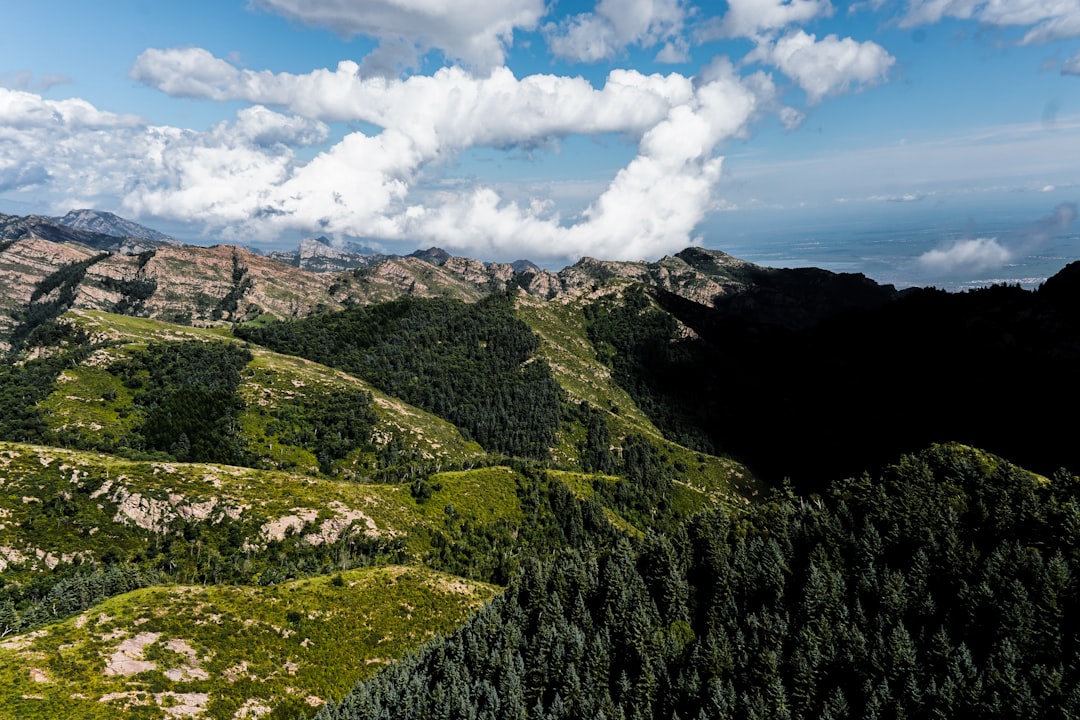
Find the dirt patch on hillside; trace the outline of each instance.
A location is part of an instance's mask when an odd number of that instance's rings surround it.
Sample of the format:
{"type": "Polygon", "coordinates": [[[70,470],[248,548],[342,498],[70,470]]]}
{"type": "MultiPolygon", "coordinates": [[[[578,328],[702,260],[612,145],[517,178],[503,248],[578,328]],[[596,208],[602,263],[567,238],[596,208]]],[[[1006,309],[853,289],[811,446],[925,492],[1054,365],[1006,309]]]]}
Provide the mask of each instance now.
{"type": "Polygon", "coordinates": [[[259,699],[253,698],[249,698],[236,712],[232,717],[236,720],[241,720],[259,718],[263,717],[271,712],[271,708],[264,704],[259,699]]]}
{"type": "Polygon", "coordinates": [[[200,716],[204,713],[210,697],[207,693],[186,693],[164,692],[148,696],[141,692],[129,691],[106,694],[99,699],[99,703],[111,703],[119,701],[123,702],[123,710],[135,707],[150,705],[151,701],[159,707],[166,716],[173,718],[193,717],[200,716]]]}
{"type": "Polygon", "coordinates": [[[291,508],[292,512],[297,514],[287,515],[263,524],[261,529],[264,538],[269,541],[282,541],[288,532],[299,533],[309,524],[315,521],[318,515],[318,511],[308,508],[291,508]]]}
{"type": "Polygon", "coordinates": [[[116,675],[129,676],[157,668],[156,663],[144,660],[144,651],[146,647],[156,642],[161,633],[144,632],[122,641],[114,653],[106,661],[105,675],[116,675]]]}

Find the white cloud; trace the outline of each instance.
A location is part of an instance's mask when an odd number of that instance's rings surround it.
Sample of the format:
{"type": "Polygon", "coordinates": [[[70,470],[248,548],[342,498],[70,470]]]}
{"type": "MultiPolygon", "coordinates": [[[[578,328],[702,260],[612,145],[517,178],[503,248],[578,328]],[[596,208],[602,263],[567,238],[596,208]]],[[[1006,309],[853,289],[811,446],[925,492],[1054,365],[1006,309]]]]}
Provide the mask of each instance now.
{"type": "Polygon", "coordinates": [[[681,75],[645,75],[633,70],[613,70],[600,90],[582,78],[535,74],[518,80],[508,68],[499,68],[480,78],[458,67],[443,68],[429,76],[415,75],[405,80],[360,76],[358,64],[345,60],[334,70],[322,69],[301,75],[240,70],[200,49],[149,50],[139,57],[132,72],[137,79],[166,93],[220,100],[242,100],[253,103],[283,107],[297,115],[325,121],[360,121],[405,132],[419,143],[431,146],[467,147],[476,145],[505,146],[572,134],[621,133],[640,134],[660,120],[672,105],[685,102],[692,94],[692,80],[681,75]],[[218,83],[200,83],[197,95],[188,77],[219,77],[218,83]]]}
{"type": "Polygon", "coordinates": [[[740,80],[728,63],[726,72],[713,67],[712,78],[698,89],[692,102],[674,107],[665,119],[643,135],[638,156],[617,174],[603,194],[587,208],[579,222],[568,226],[560,224],[560,217],[547,215],[545,206],[524,208],[515,203],[501,203],[495,192],[483,187],[450,199],[434,208],[412,208],[406,217],[406,232],[453,249],[507,252],[512,248],[530,256],[544,259],[571,258],[586,254],[615,259],[638,259],[673,252],[696,242],[693,232],[711,205],[715,185],[721,173],[722,159],[715,155],[716,146],[725,139],[739,135],[760,110],[771,102],[772,84],[761,74],[740,80]]]}
{"type": "Polygon", "coordinates": [[[229,63],[214,56],[208,51],[201,48],[169,49],[165,50],[150,48],[139,55],[129,73],[131,79],[153,86],[171,96],[182,97],[203,98],[221,101],[229,99],[230,89],[239,82],[241,72],[229,63]]]}
{"type": "Polygon", "coordinates": [[[200,222],[218,238],[247,242],[278,239],[283,231],[326,232],[394,242],[441,245],[468,254],[564,259],[590,254],[613,258],[656,257],[696,242],[695,230],[711,207],[723,164],[718,152],[724,140],[746,135],[749,122],[775,107],[775,87],[764,72],[742,77],[728,60],[716,61],[695,79],[679,75],[644,75],[635,71],[613,71],[598,89],[582,79],[540,75],[518,78],[503,67],[482,78],[455,67],[403,80],[359,77],[355,62],[301,76],[241,70],[198,49],[145,52],[133,73],[146,82],[180,95],[257,103],[203,132],[145,125],[132,118],[105,113],[80,100],[55,102],[15,91],[0,92],[0,179],[10,186],[46,182],[53,197],[75,197],[140,218],[200,222]],[[637,142],[637,153],[577,217],[562,217],[549,200],[513,201],[493,187],[461,181],[448,192],[430,191],[443,166],[471,147],[541,147],[553,137],[613,133],[637,142]],[[373,134],[353,130],[330,144],[329,121],[365,121],[386,129],[373,134]],[[302,147],[322,148],[312,157],[297,152],[302,147]]]}
{"type": "MultiPolygon", "coordinates": [[[[233,123],[221,123],[203,133],[168,127],[147,126],[137,118],[105,112],[80,99],[52,101],[30,93],[0,90],[0,184],[6,191],[46,185],[52,197],[79,197],[91,203],[123,208],[141,214],[188,220],[198,216],[216,225],[247,220],[269,196],[268,189],[284,181],[297,165],[292,146],[325,141],[327,128],[311,119],[284,116],[261,107],[243,108],[233,123]]],[[[71,208],[53,207],[54,212],[71,208]]]]}
{"type": "Polygon", "coordinates": [[[655,58],[657,62],[671,64],[685,63],[690,61],[689,44],[684,38],[675,38],[665,43],[655,58]]]}
{"type": "Polygon", "coordinates": [[[804,122],[806,115],[802,112],[789,106],[780,107],[779,114],[779,119],[786,130],[793,130],[799,127],[804,122]]]}
{"type": "Polygon", "coordinates": [[[116,197],[122,192],[126,183],[145,169],[151,154],[146,139],[154,133],[134,116],[116,114],[100,110],[84,100],[76,99],[52,101],[31,93],[0,89],[0,173],[5,190],[20,190],[29,187],[41,187],[51,192],[90,196],[104,194],[116,197]]]}
{"type": "Polygon", "coordinates": [[[318,145],[326,141],[330,131],[325,124],[311,119],[294,116],[286,116],[272,111],[262,106],[257,105],[242,109],[237,114],[236,124],[223,124],[218,126],[218,131],[239,142],[264,147],[277,145],[298,146],[318,145]]]}
{"type": "Polygon", "coordinates": [[[939,22],[946,17],[968,20],[975,20],[981,23],[1001,27],[1013,27],[1032,26],[1021,40],[1021,44],[1037,44],[1065,38],[1080,36],[1080,0],[909,0],[907,12],[900,22],[901,26],[908,27],[939,22]]]}
{"type": "Polygon", "coordinates": [[[687,55],[685,43],[680,37],[687,12],[681,0],[599,0],[593,13],[583,13],[569,17],[557,24],[549,23],[544,30],[549,47],[554,55],[573,61],[592,62],[613,58],[628,46],[635,45],[648,48],[664,42],[664,46],[656,57],[663,62],[684,62],[687,55]]]}
{"type": "Polygon", "coordinates": [[[937,274],[974,274],[1000,268],[1013,258],[1013,253],[1000,244],[996,238],[975,238],[955,242],[947,248],[931,250],[919,256],[918,262],[925,270],[937,274]]]}
{"type": "Polygon", "coordinates": [[[272,189],[287,178],[291,158],[287,154],[271,156],[251,146],[214,143],[211,138],[197,138],[186,141],[161,143],[157,175],[146,174],[140,177],[137,185],[124,194],[123,205],[140,216],[147,215],[180,219],[200,218],[212,226],[221,227],[233,223],[244,223],[270,204],[272,189]]]}
{"type": "MultiPolygon", "coordinates": [[[[404,81],[360,77],[355,63],[341,63],[336,71],[321,70],[302,76],[247,71],[219,72],[221,60],[188,50],[173,50],[140,57],[140,79],[160,87],[189,89],[182,78],[174,78],[175,69],[205,61],[222,83],[200,88],[204,96],[274,104],[327,120],[366,121],[387,129],[372,137],[356,131],[258,196],[245,210],[251,214],[241,230],[269,236],[283,229],[312,229],[393,240],[405,238],[461,249],[463,241],[476,251],[517,246],[529,237],[541,238],[532,249],[537,257],[571,257],[593,246],[607,257],[648,254],[649,243],[662,243],[665,250],[687,245],[706,205],[721,163],[710,155],[720,139],[740,131],[757,105],[743,100],[768,95],[772,86],[755,75],[744,87],[736,81],[730,63],[695,92],[692,79],[679,75],[643,75],[635,71],[613,71],[600,89],[582,79],[537,75],[519,79],[503,67],[480,79],[459,68],[443,68],[431,76],[414,76],[404,81]],[[539,146],[552,137],[613,132],[641,138],[642,154],[621,172],[585,214],[586,231],[565,226],[543,203],[524,206],[504,201],[492,188],[479,186],[421,203],[411,196],[422,168],[471,147],[539,146]],[[693,126],[684,115],[699,117],[708,109],[707,125],[718,130],[698,146],[703,155],[686,158],[683,133],[669,134],[670,146],[657,146],[654,139],[672,126],[693,126]],[[711,97],[720,86],[729,89],[733,111],[711,97]]],[[[166,187],[144,188],[128,196],[128,206],[155,214],[168,214],[171,187],[183,212],[190,212],[199,155],[184,154],[181,165],[165,174],[174,180],[166,187]]],[[[213,223],[234,223],[242,206],[223,201],[214,193],[215,201],[201,216],[213,223]]],[[[280,169],[280,159],[274,160],[267,179],[280,169]]],[[[216,166],[212,174],[227,173],[228,167],[216,166]]]]}
{"type": "Polygon", "coordinates": [[[711,20],[698,30],[698,41],[705,41],[714,39],[739,37],[760,38],[795,24],[804,23],[819,17],[827,17],[833,15],[834,9],[829,0],[729,0],[727,13],[723,17],[711,20]]]}
{"type": "Polygon", "coordinates": [[[106,128],[129,127],[140,124],[141,120],[134,115],[120,115],[99,110],[89,103],[81,99],[47,100],[33,93],[17,90],[7,90],[0,87],[0,126],[15,128],[64,126],[71,128],[106,128]]]}
{"type": "MultiPolygon", "coordinates": [[[[442,137],[471,140],[512,137],[519,141],[550,133],[552,117],[526,122],[474,113],[469,102],[442,104],[440,95],[426,93],[437,116],[419,123],[421,130],[394,127],[371,137],[355,131],[305,165],[280,148],[275,155],[256,147],[237,147],[214,154],[207,139],[164,152],[157,185],[137,188],[127,195],[127,206],[138,212],[181,219],[196,215],[238,237],[269,236],[291,228],[438,245],[468,254],[525,255],[538,259],[573,258],[585,253],[614,258],[655,257],[695,242],[693,232],[710,206],[722,163],[714,152],[723,140],[744,133],[747,125],[772,99],[773,86],[763,74],[739,79],[731,65],[719,63],[696,91],[687,83],[642,136],[637,157],[621,170],[576,222],[565,223],[548,202],[536,201],[526,205],[506,200],[492,188],[479,185],[418,200],[414,196],[419,170],[446,149],[437,142],[442,137]],[[501,130],[483,125],[496,119],[509,124],[501,130]],[[481,125],[471,129],[461,125],[461,115],[481,125]],[[447,112],[457,120],[443,124],[438,117],[447,112]]],[[[584,129],[625,125],[640,106],[641,96],[621,94],[649,78],[616,73],[580,119],[584,129]]],[[[542,107],[505,94],[502,106],[535,115],[542,107]]],[[[530,94],[532,84],[515,82],[507,87],[530,94]]],[[[565,116],[556,125],[569,130],[565,116]]]]}
{"type": "Polygon", "coordinates": [[[399,46],[393,53],[400,57],[401,45],[414,47],[421,53],[434,49],[441,51],[447,58],[483,70],[498,66],[504,61],[506,47],[512,43],[514,29],[532,30],[546,13],[544,0],[458,0],[450,4],[444,0],[367,0],[361,3],[350,0],[253,0],[258,7],[310,25],[327,28],[344,36],[363,35],[381,39],[384,49],[399,46]]]}
{"type": "Polygon", "coordinates": [[[806,92],[808,102],[815,105],[825,97],[843,93],[855,88],[869,87],[884,81],[895,60],[885,49],[873,42],[858,42],[850,38],[841,39],[831,34],[818,41],[814,35],[799,30],[790,33],[773,43],[762,43],[746,57],[746,61],[762,61],[775,66],[792,79],[806,92]]]}
{"type": "Polygon", "coordinates": [[[976,238],[957,241],[945,248],[934,249],[925,253],[918,258],[919,264],[926,270],[936,274],[966,274],[971,275],[1000,268],[1017,257],[1037,251],[1048,243],[1053,238],[1069,231],[1077,216],[1077,205],[1073,203],[1062,203],[1055,208],[1051,214],[1038,220],[1028,228],[1014,233],[1002,241],[997,238],[976,238]]]}

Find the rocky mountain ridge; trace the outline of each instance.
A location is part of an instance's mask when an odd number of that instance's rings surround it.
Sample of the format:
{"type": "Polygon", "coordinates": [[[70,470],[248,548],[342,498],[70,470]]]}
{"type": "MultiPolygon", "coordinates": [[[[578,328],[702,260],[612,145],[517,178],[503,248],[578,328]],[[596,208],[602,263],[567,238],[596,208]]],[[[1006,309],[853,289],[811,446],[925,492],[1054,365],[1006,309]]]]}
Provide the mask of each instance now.
{"type": "Polygon", "coordinates": [[[57,243],[73,243],[112,253],[132,255],[167,245],[178,245],[178,242],[162,234],[108,213],[82,210],[70,212],[62,218],[55,218],[38,215],[16,216],[0,214],[0,248],[9,241],[35,238],[57,243]]]}
{"type": "Polygon", "coordinates": [[[0,215],[0,332],[9,333],[30,317],[71,307],[114,312],[190,324],[249,321],[260,317],[289,318],[403,297],[450,297],[472,302],[494,292],[519,291],[544,301],[565,302],[588,293],[605,293],[629,283],[641,283],[657,291],[707,308],[725,306],[732,312],[755,312],[787,317],[802,288],[816,288],[815,302],[804,313],[811,319],[844,302],[879,304],[897,296],[892,286],[880,286],[863,276],[838,274],[822,270],[779,270],[760,267],[716,250],[692,247],[657,261],[618,262],[586,257],[556,272],[526,262],[498,263],[453,256],[435,247],[406,256],[363,255],[351,247],[335,248],[324,238],[304,240],[297,251],[295,263],[282,262],[283,255],[263,256],[240,247],[221,245],[206,247],[180,244],[151,230],[104,212],[74,211],[61,219],[80,227],[37,215],[23,217],[0,215]],[[146,237],[118,237],[100,231],[140,233],[146,237]],[[53,304],[48,311],[32,305],[53,304]]]}
{"type": "Polygon", "coordinates": [[[126,219],[109,212],[90,209],[75,209],[60,217],[48,218],[62,225],[73,228],[110,236],[150,240],[174,244],[181,244],[166,234],[126,219]]]}

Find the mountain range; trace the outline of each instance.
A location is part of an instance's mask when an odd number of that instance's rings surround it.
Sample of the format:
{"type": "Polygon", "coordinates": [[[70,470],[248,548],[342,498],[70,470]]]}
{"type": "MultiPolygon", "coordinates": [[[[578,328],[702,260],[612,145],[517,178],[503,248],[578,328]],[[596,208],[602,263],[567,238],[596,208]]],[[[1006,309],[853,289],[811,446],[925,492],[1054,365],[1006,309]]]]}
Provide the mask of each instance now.
{"type": "MultiPolygon", "coordinates": [[[[740,293],[755,284],[769,283],[771,298],[755,297],[754,304],[769,306],[783,302],[789,289],[816,286],[817,302],[845,301],[846,287],[883,298],[896,295],[890,286],[881,287],[861,276],[832,274],[825,271],[795,271],[763,269],[720,252],[694,248],[656,262],[615,262],[586,258],[558,272],[541,269],[531,262],[489,263],[451,256],[437,247],[400,257],[360,252],[355,247],[336,249],[324,238],[303,240],[296,253],[272,253],[266,258],[241,247],[183,245],[110,214],[75,210],[60,220],[34,216],[0,216],[0,275],[6,279],[0,303],[8,318],[29,296],[31,289],[64,266],[87,265],[74,288],[74,306],[104,310],[138,307],[133,313],[148,317],[197,323],[306,316],[318,308],[326,310],[406,296],[476,298],[513,287],[543,300],[557,300],[594,291],[604,283],[616,279],[639,282],[709,306],[719,297],[740,293]]],[[[809,312],[828,312],[827,306],[809,312]]]]}
{"type": "MultiPolygon", "coordinates": [[[[489,717],[538,704],[546,715],[766,716],[796,702],[806,716],[864,716],[888,701],[915,717],[936,690],[886,654],[970,653],[961,675],[1002,693],[998,670],[1016,651],[978,640],[1004,620],[976,588],[1011,571],[1027,578],[1039,628],[1020,639],[1038,669],[1069,653],[1036,650],[1048,632],[1077,647],[1073,620],[1047,612],[1076,596],[1080,555],[1066,527],[1080,527],[1079,453],[1065,411],[1080,399],[1080,264],[1069,265],[1035,291],[1001,285],[958,294],[878,284],[861,275],[757,266],[715,250],[692,247],[653,263],[583,259],[555,273],[528,262],[486,263],[431,249],[394,257],[310,238],[293,254],[262,255],[237,246],[187,246],[110,214],[75,210],[62,218],[0,216],[0,336],[7,359],[0,376],[0,679],[18,717],[300,717],[375,717],[393,703],[449,703],[489,717]],[[733,649],[739,642],[784,659],[756,665],[733,649]],[[813,637],[781,630],[796,616],[808,621],[813,637]],[[502,627],[489,655],[478,624],[502,627]],[[803,604],[806,596],[829,608],[831,626],[803,604]],[[979,617],[948,605],[960,594],[979,617]],[[400,698],[420,685],[444,689],[400,698]]],[[[1069,692],[1048,681],[1030,706],[1065,706],[1069,692]]],[[[993,705],[990,689],[964,694],[965,702],[993,705]]],[[[950,694],[940,707],[966,707],[950,694]]]]}

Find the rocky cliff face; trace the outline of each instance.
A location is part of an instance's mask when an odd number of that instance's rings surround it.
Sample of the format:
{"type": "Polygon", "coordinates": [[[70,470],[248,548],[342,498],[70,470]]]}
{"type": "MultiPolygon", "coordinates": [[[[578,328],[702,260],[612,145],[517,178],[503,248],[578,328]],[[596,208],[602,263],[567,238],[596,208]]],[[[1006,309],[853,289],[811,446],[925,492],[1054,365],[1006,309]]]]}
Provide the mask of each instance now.
{"type": "Polygon", "coordinates": [[[151,317],[202,322],[219,320],[230,321],[249,320],[264,314],[279,318],[307,316],[320,307],[338,308],[327,290],[333,278],[288,267],[272,260],[233,246],[219,245],[208,248],[189,246],[162,249],[149,255],[140,269],[141,277],[156,282],[156,290],[146,302],[146,314],[151,317]]]}
{"type": "Polygon", "coordinates": [[[390,257],[353,243],[345,243],[339,246],[333,244],[325,237],[307,238],[301,241],[296,251],[274,251],[267,256],[271,259],[309,271],[323,273],[338,273],[357,268],[368,267],[390,257]]]}

